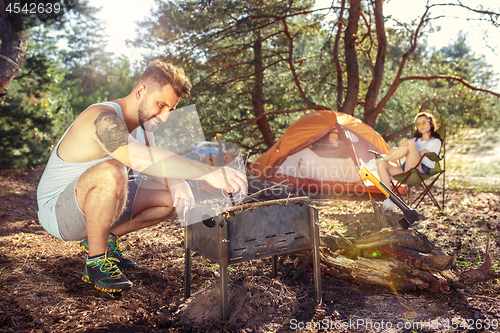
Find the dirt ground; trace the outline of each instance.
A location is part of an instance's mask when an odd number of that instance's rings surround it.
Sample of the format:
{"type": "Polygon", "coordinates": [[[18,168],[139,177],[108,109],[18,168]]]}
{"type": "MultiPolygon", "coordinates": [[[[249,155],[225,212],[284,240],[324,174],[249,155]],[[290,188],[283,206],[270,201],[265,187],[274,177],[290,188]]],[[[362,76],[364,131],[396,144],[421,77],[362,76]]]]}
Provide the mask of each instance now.
{"type": "MultiPolygon", "coordinates": [[[[399,293],[379,287],[357,284],[351,279],[332,276],[323,268],[322,277],[323,298],[320,306],[315,303],[312,271],[309,266],[302,274],[297,273],[304,259],[303,254],[279,257],[278,279],[271,279],[271,262],[268,258],[229,266],[230,321],[220,321],[217,268],[211,261],[199,255],[193,257],[192,298],[184,300],[184,232],[176,220],[168,221],[149,229],[134,233],[121,238],[127,256],[139,262],[138,268],[125,272],[135,286],[118,299],[103,298],[96,290],[88,288],[81,280],[85,255],[76,242],[63,242],[47,234],[37,221],[36,186],[43,169],[21,171],[0,171],[0,332],[287,332],[301,328],[313,332],[441,332],[474,331],[482,327],[485,332],[498,332],[500,316],[500,280],[495,280],[464,289],[452,289],[448,293],[434,294],[423,291],[399,293]]],[[[426,202],[418,210],[428,218],[416,227],[446,253],[455,257],[454,274],[475,267],[483,260],[487,242],[491,242],[495,265],[498,270],[500,247],[500,192],[489,189],[469,190],[452,187],[446,194],[446,209],[441,212],[426,202]]],[[[331,199],[310,202],[319,210],[321,235],[338,232],[347,237],[354,236],[358,223],[366,233],[374,228],[374,213],[370,201],[331,199]]]]}

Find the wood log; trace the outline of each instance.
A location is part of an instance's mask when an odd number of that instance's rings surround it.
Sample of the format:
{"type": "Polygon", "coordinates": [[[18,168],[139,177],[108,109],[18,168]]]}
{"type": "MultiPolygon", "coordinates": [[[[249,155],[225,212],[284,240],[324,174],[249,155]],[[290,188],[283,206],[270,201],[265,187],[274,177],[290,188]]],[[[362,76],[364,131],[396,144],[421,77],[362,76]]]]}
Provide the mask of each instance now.
{"type": "Polygon", "coordinates": [[[320,237],[320,246],[325,247],[327,247],[332,253],[335,252],[340,249],[346,249],[353,245],[353,243],[348,239],[339,233],[335,231],[334,230],[335,235],[326,235],[322,237],[320,237]]]}
{"type": "Polygon", "coordinates": [[[403,292],[417,290],[426,290],[434,292],[441,292],[450,290],[446,280],[440,276],[424,270],[415,268],[396,258],[382,259],[375,259],[359,258],[355,260],[346,257],[342,255],[331,256],[322,251],[322,262],[328,267],[337,269],[342,277],[349,276],[357,282],[366,284],[383,286],[393,291],[403,292]]]}
{"type": "Polygon", "coordinates": [[[461,288],[474,285],[478,283],[485,282],[494,279],[500,278],[500,273],[495,271],[492,269],[493,263],[493,258],[490,249],[491,244],[489,240],[486,251],[485,258],[482,264],[478,268],[469,270],[462,273],[458,276],[459,281],[455,285],[456,287],[461,288]]]}
{"type": "Polygon", "coordinates": [[[255,208],[260,207],[280,204],[281,205],[286,205],[290,203],[306,202],[310,199],[306,196],[302,196],[304,197],[294,197],[283,199],[270,200],[262,202],[251,203],[238,205],[231,208],[227,210],[228,213],[235,212],[242,210],[255,208]]]}
{"type": "Polygon", "coordinates": [[[443,271],[450,269],[453,263],[454,258],[452,256],[433,254],[422,253],[422,252],[397,245],[390,245],[386,247],[383,247],[378,250],[381,255],[389,257],[394,257],[399,259],[413,267],[443,271]]]}
{"type": "Polygon", "coordinates": [[[339,270],[344,273],[346,273],[350,275],[352,271],[354,266],[355,260],[350,259],[342,255],[330,255],[332,254],[325,252],[327,251],[321,251],[321,260],[326,266],[335,268],[339,270]]]}
{"type": "Polygon", "coordinates": [[[391,260],[379,259],[375,260],[362,258],[359,258],[354,261],[353,268],[351,275],[357,281],[363,283],[385,286],[392,290],[400,290],[402,282],[399,275],[393,273],[393,271],[401,271],[402,269],[398,264],[396,260],[391,260]]]}
{"type": "Polygon", "coordinates": [[[394,246],[398,246],[418,251],[419,252],[431,254],[440,254],[435,248],[433,244],[423,235],[414,230],[396,230],[389,228],[385,228],[377,232],[365,236],[359,239],[349,248],[340,253],[345,255],[350,258],[354,258],[365,252],[376,252],[383,247],[394,246]]]}
{"type": "Polygon", "coordinates": [[[414,230],[404,230],[385,228],[377,232],[365,236],[356,240],[349,248],[337,250],[334,254],[322,251],[322,262],[328,267],[335,268],[343,275],[348,275],[356,281],[362,283],[380,285],[395,291],[427,290],[434,292],[442,292],[450,289],[446,278],[449,274],[439,274],[440,271],[448,271],[453,263],[453,257],[441,254],[425,236],[414,230]]]}

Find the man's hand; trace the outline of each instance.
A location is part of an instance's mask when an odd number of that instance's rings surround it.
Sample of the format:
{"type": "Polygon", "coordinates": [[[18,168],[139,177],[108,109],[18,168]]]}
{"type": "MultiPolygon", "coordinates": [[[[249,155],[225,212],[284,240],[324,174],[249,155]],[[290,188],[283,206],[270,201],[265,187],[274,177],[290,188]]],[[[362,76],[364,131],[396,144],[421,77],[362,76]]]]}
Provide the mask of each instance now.
{"type": "Polygon", "coordinates": [[[244,195],[247,193],[248,182],[246,176],[242,173],[232,168],[228,167],[224,167],[216,170],[204,176],[200,177],[200,180],[204,181],[204,186],[208,191],[212,192],[217,191],[220,193],[220,189],[221,190],[231,193],[240,193],[244,195]]]}
{"type": "Polygon", "coordinates": [[[175,207],[177,214],[181,217],[185,218],[187,211],[193,207],[195,203],[194,197],[191,189],[189,185],[186,181],[182,180],[176,180],[175,184],[169,184],[169,188],[170,188],[173,200],[173,206],[175,207]]]}

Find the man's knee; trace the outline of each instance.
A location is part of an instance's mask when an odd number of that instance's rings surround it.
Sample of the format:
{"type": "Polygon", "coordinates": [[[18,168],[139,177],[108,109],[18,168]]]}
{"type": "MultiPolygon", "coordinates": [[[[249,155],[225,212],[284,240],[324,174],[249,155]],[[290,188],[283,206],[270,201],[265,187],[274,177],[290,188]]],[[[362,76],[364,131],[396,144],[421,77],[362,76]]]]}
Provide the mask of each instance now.
{"type": "Polygon", "coordinates": [[[126,167],[121,163],[115,160],[108,160],[100,164],[99,175],[98,177],[104,186],[110,186],[110,188],[118,188],[123,190],[127,188],[128,176],[126,167]]]}
{"type": "Polygon", "coordinates": [[[77,189],[85,189],[89,190],[96,187],[103,187],[110,191],[115,191],[119,196],[126,192],[127,188],[128,176],[126,168],[123,164],[115,160],[108,160],[96,165],[85,172],[80,178],[77,185],[77,189]]]}

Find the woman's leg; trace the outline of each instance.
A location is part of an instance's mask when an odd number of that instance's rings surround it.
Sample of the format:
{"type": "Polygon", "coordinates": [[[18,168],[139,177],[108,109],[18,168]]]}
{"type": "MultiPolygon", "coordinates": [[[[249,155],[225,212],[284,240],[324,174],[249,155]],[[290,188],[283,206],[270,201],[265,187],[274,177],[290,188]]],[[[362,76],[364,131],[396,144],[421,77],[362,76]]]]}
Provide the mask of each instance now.
{"type": "Polygon", "coordinates": [[[408,144],[406,157],[405,168],[404,172],[406,172],[415,167],[422,173],[422,169],[420,164],[419,163],[421,157],[416,145],[416,143],[412,140],[408,140],[408,144]]]}
{"type": "Polygon", "coordinates": [[[390,164],[390,162],[380,159],[376,161],[376,162],[380,179],[390,190],[391,188],[391,181],[390,176],[399,174],[403,172],[403,170],[401,167],[390,164]]]}
{"type": "MultiPolygon", "coordinates": [[[[416,143],[412,140],[407,140],[407,144],[401,145],[395,149],[388,155],[383,158],[376,161],[381,182],[382,181],[389,189],[391,184],[390,177],[395,175],[400,174],[409,170],[417,165],[420,159],[420,155],[416,146],[416,143]],[[389,161],[398,159],[406,157],[405,167],[404,171],[401,167],[390,164],[389,161]]],[[[418,165],[417,168],[422,173],[421,165],[418,165]]]]}

